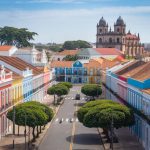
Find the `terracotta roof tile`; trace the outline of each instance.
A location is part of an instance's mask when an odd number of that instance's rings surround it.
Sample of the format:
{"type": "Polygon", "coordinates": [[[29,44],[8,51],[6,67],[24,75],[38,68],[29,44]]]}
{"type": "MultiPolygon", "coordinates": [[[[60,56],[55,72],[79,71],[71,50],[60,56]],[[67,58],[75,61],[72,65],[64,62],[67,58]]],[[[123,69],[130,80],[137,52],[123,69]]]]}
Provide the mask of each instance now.
{"type": "Polygon", "coordinates": [[[66,50],[56,53],[56,55],[76,55],[77,54],[79,50],[66,50]]]}
{"type": "Polygon", "coordinates": [[[28,63],[27,63],[19,58],[15,57],[4,56],[0,56],[0,60],[18,69],[22,71],[26,70],[26,68],[29,68],[31,70],[32,68],[33,74],[38,74],[42,73],[40,70],[28,63]]]}
{"type": "Polygon", "coordinates": [[[88,68],[90,68],[94,67],[99,68],[105,70],[108,68],[110,68],[120,63],[121,62],[108,60],[104,58],[94,58],[90,60],[89,63],[85,63],[84,66],[88,68]]]}
{"type": "Polygon", "coordinates": [[[73,61],[52,61],[51,66],[52,68],[59,67],[69,67],[67,68],[72,67],[73,61]]]}
{"type": "Polygon", "coordinates": [[[4,45],[2,46],[0,46],[0,51],[8,51],[14,46],[4,45]]]}
{"type": "Polygon", "coordinates": [[[143,81],[150,78],[150,69],[149,65],[150,67],[150,62],[136,61],[133,62],[126,66],[116,72],[115,73],[124,77],[127,78],[129,77],[134,79],[136,80],[143,81]]]}
{"type": "Polygon", "coordinates": [[[94,48],[96,51],[102,55],[116,55],[123,56],[123,53],[119,50],[115,48],[94,48]]]}
{"type": "Polygon", "coordinates": [[[123,75],[127,74],[134,69],[135,69],[140,66],[146,63],[142,61],[134,61],[132,62],[120,69],[115,72],[117,75],[123,75]]]}
{"type": "Polygon", "coordinates": [[[137,80],[143,81],[149,79],[150,79],[150,62],[147,62],[147,63],[136,69],[133,75],[131,75],[131,77],[137,80]]]}
{"type": "Polygon", "coordinates": [[[150,95],[150,89],[145,89],[140,91],[142,91],[142,92],[150,95]]]}

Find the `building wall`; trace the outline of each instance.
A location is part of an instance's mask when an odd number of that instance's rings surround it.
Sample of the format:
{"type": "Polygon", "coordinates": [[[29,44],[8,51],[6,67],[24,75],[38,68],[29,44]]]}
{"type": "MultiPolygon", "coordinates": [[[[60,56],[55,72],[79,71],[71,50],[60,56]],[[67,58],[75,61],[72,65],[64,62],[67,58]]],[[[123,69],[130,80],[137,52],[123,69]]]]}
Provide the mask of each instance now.
{"type": "MultiPolygon", "coordinates": [[[[133,83],[132,84],[131,80],[126,80],[127,82],[122,78],[121,77],[107,71],[106,74],[106,84],[111,90],[115,92],[129,104],[142,112],[150,118],[150,95],[142,92],[140,89],[142,87],[141,84],[137,84],[138,82],[133,81],[133,83]],[[136,87],[140,86],[139,87],[139,88],[136,87]]],[[[145,150],[150,150],[150,124],[149,124],[143,119],[139,116],[135,114],[135,121],[136,119],[135,125],[130,128],[131,133],[135,135],[139,140],[142,144],[144,146],[145,150]]],[[[125,103],[122,100],[117,98],[112,94],[108,91],[106,94],[107,98],[110,99],[117,101],[121,103],[125,103]]]]}
{"type": "Polygon", "coordinates": [[[17,79],[13,80],[11,90],[12,97],[13,101],[13,106],[15,104],[23,101],[23,82],[22,77],[21,79],[17,79]]]}
{"type": "Polygon", "coordinates": [[[23,96],[24,102],[26,102],[32,100],[32,91],[33,93],[32,89],[33,91],[32,84],[32,75],[28,76],[23,79],[23,96]]]}

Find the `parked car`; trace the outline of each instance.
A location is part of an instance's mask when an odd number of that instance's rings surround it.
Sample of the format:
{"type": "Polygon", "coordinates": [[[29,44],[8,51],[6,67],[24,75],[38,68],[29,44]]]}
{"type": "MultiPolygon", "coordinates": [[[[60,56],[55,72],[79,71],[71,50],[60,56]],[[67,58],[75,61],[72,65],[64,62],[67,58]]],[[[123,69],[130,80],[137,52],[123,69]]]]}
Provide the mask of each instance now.
{"type": "Polygon", "coordinates": [[[76,94],[75,98],[76,100],[80,100],[80,94],[76,94]]]}

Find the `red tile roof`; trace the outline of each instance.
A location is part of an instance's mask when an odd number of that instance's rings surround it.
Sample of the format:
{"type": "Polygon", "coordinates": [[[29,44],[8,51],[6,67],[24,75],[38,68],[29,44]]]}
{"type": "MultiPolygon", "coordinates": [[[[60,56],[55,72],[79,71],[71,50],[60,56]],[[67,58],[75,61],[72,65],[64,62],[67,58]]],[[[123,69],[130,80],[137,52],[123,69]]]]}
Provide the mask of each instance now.
{"type": "Polygon", "coordinates": [[[63,50],[65,51],[57,52],[56,55],[66,55],[64,56],[69,55],[76,55],[77,54],[79,50],[63,50]]]}
{"type": "Polygon", "coordinates": [[[14,46],[4,45],[2,46],[0,46],[0,51],[8,51],[14,46]]]}
{"type": "Polygon", "coordinates": [[[22,71],[26,70],[26,68],[28,68],[33,71],[33,74],[38,74],[42,73],[40,70],[28,63],[27,63],[24,61],[16,57],[2,56],[0,56],[0,60],[18,69],[22,71]]]}
{"type": "Polygon", "coordinates": [[[136,80],[143,81],[150,78],[150,69],[149,65],[150,67],[150,62],[136,61],[133,62],[126,66],[116,72],[115,73],[124,77],[127,78],[129,77],[134,79],[136,80]]]}
{"type": "Polygon", "coordinates": [[[119,50],[115,48],[94,48],[97,52],[103,55],[116,55],[123,56],[123,53],[119,50]]]}
{"type": "Polygon", "coordinates": [[[125,75],[126,76],[130,71],[135,70],[140,66],[145,64],[145,62],[141,61],[134,61],[132,62],[120,69],[115,72],[117,75],[125,75]]]}
{"type": "Polygon", "coordinates": [[[68,67],[68,68],[72,67],[73,61],[52,61],[50,65],[52,67],[50,68],[61,67],[68,67]]]}
{"type": "Polygon", "coordinates": [[[142,91],[142,92],[150,95],[150,89],[145,89],[140,91],[142,91]]]}

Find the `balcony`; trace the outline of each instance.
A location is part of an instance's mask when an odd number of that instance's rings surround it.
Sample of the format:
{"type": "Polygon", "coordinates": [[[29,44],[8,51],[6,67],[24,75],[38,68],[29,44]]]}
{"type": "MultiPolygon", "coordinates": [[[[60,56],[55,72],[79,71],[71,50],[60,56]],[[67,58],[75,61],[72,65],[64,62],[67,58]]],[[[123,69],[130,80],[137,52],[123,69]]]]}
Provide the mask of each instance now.
{"type": "Polygon", "coordinates": [[[10,73],[6,73],[2,74],[1,72],[0,77],[0,82],[3,82],[12,80],[12,72],[8,72],[10,73]]]}

